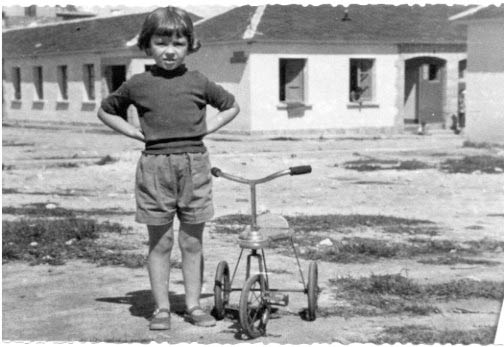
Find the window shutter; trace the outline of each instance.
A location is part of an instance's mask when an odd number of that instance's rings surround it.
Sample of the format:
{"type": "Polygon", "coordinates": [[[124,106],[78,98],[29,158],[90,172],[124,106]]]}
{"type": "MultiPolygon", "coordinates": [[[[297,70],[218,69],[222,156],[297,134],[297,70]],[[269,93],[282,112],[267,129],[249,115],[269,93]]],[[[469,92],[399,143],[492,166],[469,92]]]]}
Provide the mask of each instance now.
{"type": "Polygon", "coordinates": [[[285,67],[285,101],[298,101],[302,102],[304,99],[304,79],[303,72],[305,64],[305,61],[301,59],[293,59],[288,61],[285,67]]]}

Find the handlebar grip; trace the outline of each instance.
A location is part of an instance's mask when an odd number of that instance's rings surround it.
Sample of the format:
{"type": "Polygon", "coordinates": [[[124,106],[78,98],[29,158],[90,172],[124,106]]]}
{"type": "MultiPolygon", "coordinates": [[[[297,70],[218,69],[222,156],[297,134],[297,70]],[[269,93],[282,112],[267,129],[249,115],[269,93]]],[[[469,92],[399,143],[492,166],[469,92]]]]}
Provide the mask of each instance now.
{"type": "Polygon", "coordinates": [[[219,168],[215,167],[214,167],[212,168],[211,169],[211,174],[216,177],[219,177],[220,176],[222,172],[219,168]]]}
{"type": "Polygon", "coordinates": [[[304,165],[302,166],[291,167],[290,170],[290,175],[298,175],[310,173],[312,172],[312,167],[309,165],[304,165]]]}

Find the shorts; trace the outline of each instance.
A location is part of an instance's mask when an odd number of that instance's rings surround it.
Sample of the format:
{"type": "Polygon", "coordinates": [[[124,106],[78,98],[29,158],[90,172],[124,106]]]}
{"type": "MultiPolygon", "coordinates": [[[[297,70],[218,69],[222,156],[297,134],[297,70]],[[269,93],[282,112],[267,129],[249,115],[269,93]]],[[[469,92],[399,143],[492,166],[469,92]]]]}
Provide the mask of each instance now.
{"type": "Polygon", "coordinates": [[[137,206],[136,217],[137,222],[149,225],[161,225],[171,223],[176,215],[181,222],[191,224],[197,224],[209,221],[213,217],[214,213],[212,198],[212,179],[208,150],[203,153],[185,153],[152,155],[143,153],[137,164],[135,194],[137,206]]]}

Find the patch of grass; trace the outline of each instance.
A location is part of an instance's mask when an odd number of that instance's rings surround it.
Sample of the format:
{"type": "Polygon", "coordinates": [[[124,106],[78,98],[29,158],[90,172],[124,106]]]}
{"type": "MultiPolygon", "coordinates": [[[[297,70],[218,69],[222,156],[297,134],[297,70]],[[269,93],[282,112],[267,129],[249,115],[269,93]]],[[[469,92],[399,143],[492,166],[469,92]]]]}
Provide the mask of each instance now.
{"type": "Polygon", "coordinates": [[[97,165],[104,165],[114,163],[118,161],[118,159],[116,158],[111,157],[110,155],[106,155],[106,156],[102,158],[96,162],[94,163],[97,165]]]}
{"type": "Polygon", "coordinates": [[[450,173],[468,173],[479,172],[493,174],[498,174],[504,172],[504,158],[495,156],[485,155],[478,155],[476,156],[466,156],[461,159],[448,159],[441,163],[441,170],[450,173]]]}
{"type": "Polygon", "coordinates": [[[366,158],[352,161],[344,162],[344,168],[359,171],[393,170],[414,170],[427,169],[433,166],[417,160],[407,160],[403,161],[397,160],[390,160],[374,159],[366,158]]]}
{"type": "Polygon", "coordinates": [[[211,137],[213,138],[209,138],[207,139],[213,141],[218,142],[242,142],[242,140],[241,139],[229,138],[215,138],[211,137]]]}
{"type": "Polygon", "coordinates": [[[61,162],[63,163],[58,163],[51,165],[51,167],[66,168],[75,168],[79,167],[79,163],[73,162],[61,162]]]}
{"type": "Polygon", "coordinates": [[[33,146],[36,144],[34,143],[27,143],[11,141],[2,141],[2,146],[5,147],[20,147],[33,146]]]}
{"type": "MultiPolygon", "coordinates": [[[[383,232],[390,233],[401,233],[413,235],[422,234],[433,236],[438,234],[438,229],[433,222],[427,220],[399,218],[398,217],[378,215],[319,215],[285,216],[289,224],[297,233],[306,234],[320,232],[337,232],[341,233],[353,229],[365,227],[372,227],[383,232]]],[[[216,218],[212,221],[216,224],[215,232],[220,233],[232,234],[243,230],[245,226],[251,224],[251,216],[242,214],[234,214],[216,218]]]]}
{"type": "Polygon", "coordinates": [[[2,171],[8,171],[14,169],[14,165],[6,165],[2,163],[2,171]]]}
{"type": "Polygon", "coordinates": [[[375,344],[395,344],[393,343],[410,344],[460,344],[467,345],[472,344],[487,345],[492,344],[495,336],[496,327],[483,327],[478,329],[466,330],[436,330],[432,327],[420,325],[405,325],[385,328],[380,334],[369,342],[375,344]]]}
{"type": "Polygon", "coordinates": [[[87,259],[101,265],[122,265],[132,267],[143,266],[143,257],[138,255],[115,252],[98,245],[96,241],[101,233],[121,233],[130,230],[116,223],[98,223],[94,220],[71,217],[60,219],[28,219],[24,218],[16,221],[2,221],[2,258],[4,262],[16,260],[26,261],[33,265],[45,263],[53,265],[62,265],[69,259],[87,259]]]}
{"type": "Polygon", "coordinates": [[[370,277],[364,277],[357,279],[349,277],[342,278],[335,280],[330,278],[330,283],[335,294],[335,298],[339,301],[343,300],[349,303],[347,306],[337,306],[333,307],[333,315],[339,315],[347,317],[356,316],[372,316],[398,314],[425,315],[433,313],[438,313],[439,309],[426,302],[420,302],[411,298],[417,297],[421,290],[420,286],[414,283],[410,280],[400,275],[373,275],[370,277]]]}
{"type": "Polygon", "coordinates": [[[495,266],[500,264],[500,262],[496,261],[485,260],[479,259],[474,259],[457,256],[450,255],[446,255],[435,258],[422,259],[418,261],[420,263],[434,265],[452,265],[459,264],[478,265],[491,266],[495,266]]]}
{"type": "Polygon", "coordinates": [[[379,181],[355,181],[357,182],[353,182],[353,184],[364,185],[391,185],[395,184],[391,182],[379,181]]]}
{"type": "Polygon", "coordinates": [[[63,208],[51,203],[33,203],[31,204],[25,204],[20,207],[7,206],[2,208],[2,213],[13,215],[21,215],[33,218],[36,217],[76,217],[77,215],[94,216],[121,215],[129,215],[133,212],[124,211],[118,208],[106,209],[78,210],[69,209],[63,208]]]}
{"type": "Polygon", "coordinates": [[[463,142],[463,147],[468,148],[486,149],[499,148],[504,148],[504,146],[503,144],[484,142],[475,142],[467,140],[463,142]]]}
{"type": "Polygon", "coordinates": [[[334,306],[326,314],[349,316],[359,315],[364,316],[390,314],[402,314],[427,315],[433,313],[440,313],[439,309],[432,305],[439,300],[453,300],[473,298],[483,298],[500,301],[504,296],[504,282],[479,281],[464,279],[442,283],[421,285],[399,274],[388,274],[386,275],[374,275],[358,278],[346,277],[335,279],[330,279],[329,283],[336,300],[340,302],[345,301],[347,305],[334,306]]]}
{"type": "Polygon", "coordinates": [[[268,139],[271,141],[300,141],[303,139],[292,137],[279,136],[281,137],[276,137],[268,139]]]}
{"type": "Polygon", "coordinates": [[[490,213],[492,214],[487,214],[488,217],[504,217],[504,214],[494,213],[490,213]]]}
{"type": "Polygon", "coordinates": [[[2,188],[2,193],[5,194],[15,194],[38,195],[48,195],[71,196],[91,196],[94,194],[90,194],[90,190],[80,189],[66,189],[63,191],[55,191],[43,192],[45,191],[37,192],[32,191],[30,192],[26,192],[13,188],[2,188]]]}

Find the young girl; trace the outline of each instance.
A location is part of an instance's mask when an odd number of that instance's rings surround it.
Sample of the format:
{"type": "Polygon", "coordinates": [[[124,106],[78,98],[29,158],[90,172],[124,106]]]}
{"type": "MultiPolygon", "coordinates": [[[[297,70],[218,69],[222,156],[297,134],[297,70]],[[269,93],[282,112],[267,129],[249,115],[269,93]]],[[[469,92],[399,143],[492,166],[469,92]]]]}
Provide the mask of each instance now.
{"type": "Polygon", "coordinates": [[[200,307],[201,282],[203,269],[202,234],[205,224],[213,215],[210,166],[208,152],[202,140],[204,136],[217,130],[232,120],[239,112],[239,108],[232,95],[197,71],[189,71],[184,64],[184,57],[199,50],[200,44],[194,35],[192,21],[186,12],[175,7],[157,8],[148,15],[142,27],[138,41],[138,47],[154,59],[155,65],[150,71],[134,75],[103,101],[97,115],[105,124],[122,134],[146,143],[137,166],[135,195],[137,205],[136,222],[147,224],[149,240],[148,271],[153,295],[157,308],[150,323],[150,330],[170,329],[170,305],[168,295],[168,288],[171,252],[174,242],[173,220],[176,215],[180,222],[178,240],[182,256],[182,268],[185,288],[186,320],[198,326],[215,326],[215,319],[200,307]],[[141,131],[127,122],[127,108],[133,104],[138,111],[141,131]],[[207,103],[220,111],[212,117],[206,117],[207,103]]]}

